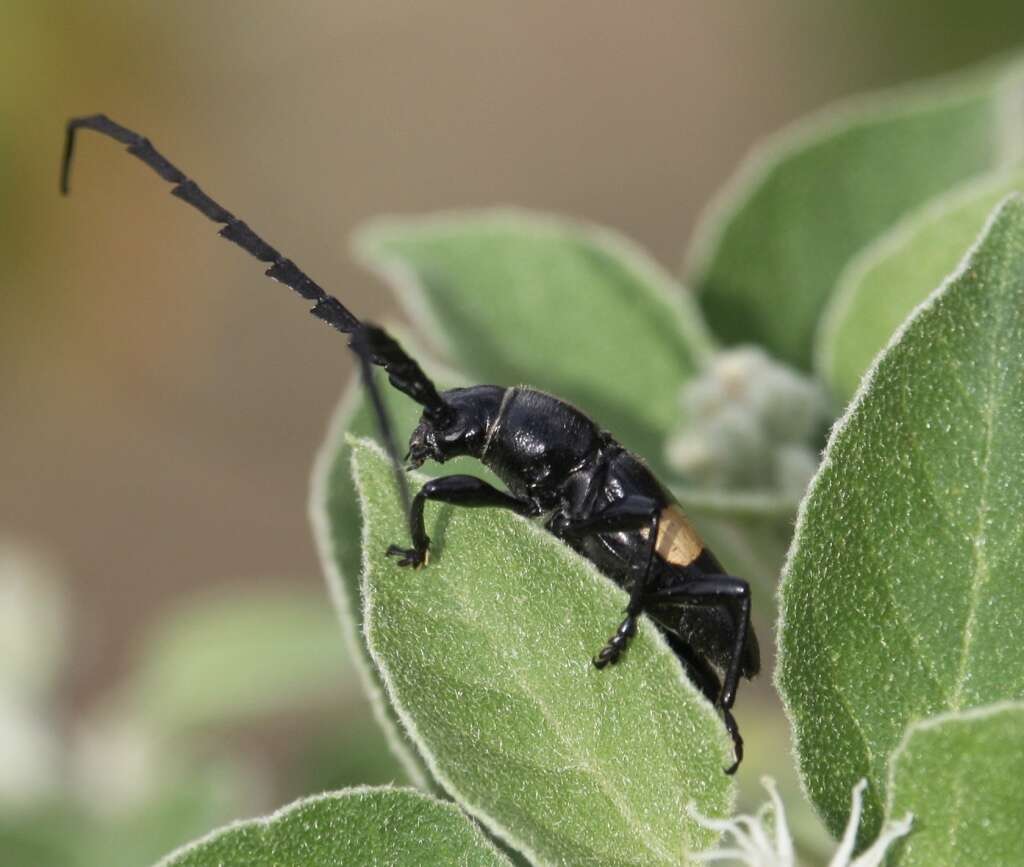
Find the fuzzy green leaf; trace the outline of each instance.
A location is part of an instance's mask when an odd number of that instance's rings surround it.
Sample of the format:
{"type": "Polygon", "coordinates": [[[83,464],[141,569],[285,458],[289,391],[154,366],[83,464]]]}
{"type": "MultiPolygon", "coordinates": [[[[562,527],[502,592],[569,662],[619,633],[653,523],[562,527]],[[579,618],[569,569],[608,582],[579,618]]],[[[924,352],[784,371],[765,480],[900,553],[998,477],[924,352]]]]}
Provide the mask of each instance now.
{"type": "MultiPolygon", "coordinates": [[[[315,539],[330,592],[338,614],[350,657],[356,665],[376,718],[383,730],[389,745],[411,781],[421,789],[430,789],[432,779],[415,750],[402,734],[400,726],[385,698],[379,674],[370,657],[363,638],[362,601],[359,586],[361,567],[361,526],[356,494],[351,472],[351,453],[346,438],[347,433],[369,437],[375,433],[375,423],[363,394],[361,383],[357,379],[349,384],[331,422],[327,436],[318,454],[313,471],[309,511],[315,539]]],[[[412,430],[419,413],[418,406],[393,389],[384,387],[380,394],[397,430],[412,430]]]]}
{"type": "Polygon", "coordinates": [[[297,802],[268,817],[227,826],[165,858],[158,867],[252,867],[257,864],[278,867],[358,867],[373,864],[415,867],[428,864],[475,865],[507,865],[511,864],[455,806],[407,789],[364,788],[317,796],[297,802]]]}
{"type": "Polygon", "coordinates": [[[879,829],[886,790],[886,763],[910,721],[1024,696],[1024,643],[1006,638],[1024,634],[1024,585],[1018,573],[1024,556],[1020,517],[1024,510],[1024,240],[1024,201],[1017,195],[1001,206],[958,273],[923,305],[881,358],[832,436],[822,466],[803,502],[782,585],[778,684],[793,722],[799,767],[808,790],[834,834],[845,825],[850,787],[863,775],[870,781],[860,841],[869,841],[879,829]]]}
{"type": "Polygon", "coordinates": [[[677,419],[676,400],[680,385],[705,361],[712,347],[700,313],[689,294],[637,247],[611,231],[517,211],[492,211],[454,216],[377,222],[357,236],[357,249],[364,261],[394,284],[419,322],[426,319],[458,365],[475,381],[507,385],[526,383],[571,400],[614,432],[628,446],[653,459],[660,459],[664,441],[677,419]]]}
{"type": "Polygon", "coordinates": [[[913,831],[900,846],[896,863],[905,867],[950,864],[1019,864],[1024,849],[1024,705],[1019,702],[1007,702],[958,713],[947,714],[912,725],[890,762],[889,815],[897,819],[909,812],[914,815],[913,831]]]}
{"type": "MultiPolygon", "coordinates": [[[[410,781],[422,789],[433,788],[432,778],[418,754],[403,734],[392,709],[384,697],[379,674],[369,655],[363,636],[363,607],[360,586],[362,568],[361,519],[351,466],[351,452],[347,436],[374,437],[378,435],[377,424],[359,378],[349,384],[331,422],[329,431],[317,457],[311,487],[310,516],[322,564],[348,647],[350,658],[354,660],[377,720],[383,729],[392,751],[401,763],[410,781]]],[[[380,377],[380,393],[394,430],[402,433],[414,430],[422,408],[390,386],[380,377]]],[[[468,473],[492,480],[493,476],[477,462],[458,458],[446,465],[445,472],[468,473]]],[[[437,383],[450,385],[458,378],[452,372],[441,370],[437,383]]],[[[436,366],[427,362],[426,367],[433,376],[439,374],[436,366]]]]}
{"type": "Polygon", "coordinates": [[[836,397],[844,402],[852,396],[864,372],[908,315],[954,270],[965,250],[974,242],[994,206],[1010,192],[1024,189],[1024,175],[1017,171],[969,184],[909,215],[855,258],[840,277],[835,294],[823,316],[817,339],[816,366],[836,397]]]}
{"type": "Polygon", "coordinates": [[[964,180],[1019,159],[1022,150],[1021,83],[1016,72],[998,75],[988,68],[859,100],[819,113],[787,130],[755,151],[700,226],[691,256],[693,281],[712,329],[729,343],[756,342],[791,364],[809,368],[814,333],[822,310],[844,265],[856,252],[898,220],[902,214],[964,180]]]}
{"type": "Polygon", "coordinates": [[[626,595],[583,560],[532,523],[504,511],[428,506],[427,529],[434,542],[430,565],[420,572],[400,568],[383,554],[389,543],[407,544],[409,530],[394,493],[391,471],[381,452],[366,440],[354,445],[354,469],[365,515],[364,625],[369,648],[384,678],[390,699],[438,779],[467,810],[533,860],[571,864],[680,864],[688,847],[706,847],[714,837],[690,820],[685,807],[693,800],[702,813],[720,816],[730,808],[733,782],[722,771],[731,762],[731,746],[716,713],[687,680],[679,664],[650,623],[644,622],[625,659],[615,668],[599,672],[589,661],[619,623],[626,595]]]}

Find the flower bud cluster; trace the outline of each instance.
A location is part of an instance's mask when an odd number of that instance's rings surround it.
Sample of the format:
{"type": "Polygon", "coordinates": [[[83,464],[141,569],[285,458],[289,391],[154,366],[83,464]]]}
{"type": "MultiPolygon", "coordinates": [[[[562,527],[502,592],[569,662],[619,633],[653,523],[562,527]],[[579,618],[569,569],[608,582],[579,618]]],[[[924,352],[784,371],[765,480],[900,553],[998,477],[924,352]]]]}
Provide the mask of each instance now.
{"type": "Polygon", "coordinates": [[[738,490],[768,490],[799,498],[818,465],[820,439],[827,423],[826,404],[820,388],[807,377],[773,359],[758,348],[745,346],[720,352],[704,371],[684,385],[681,396],[682,418],[679,432],[667,445],[667,462],[694,486],[738,490]]]}

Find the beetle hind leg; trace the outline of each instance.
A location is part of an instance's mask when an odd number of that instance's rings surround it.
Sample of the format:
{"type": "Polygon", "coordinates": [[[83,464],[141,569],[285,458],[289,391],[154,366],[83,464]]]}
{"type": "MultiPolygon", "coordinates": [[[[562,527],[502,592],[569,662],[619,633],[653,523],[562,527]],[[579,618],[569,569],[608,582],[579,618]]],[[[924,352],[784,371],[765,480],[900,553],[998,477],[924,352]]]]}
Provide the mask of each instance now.
{"type": "Polygon", "coordinates": [[[722,714],[724,724],[733,741],[736,761],[726,770],[727,775],[735,773],[743,756],[743,741],[731,711],[734,704],[747,641],[755,641],[750,625],[750,592],[748,583],[742,579],[727,575],[706,575],[677,586],[656,591],[647,598],[647,604],[653,606],[677,603],[696,605],[733,605],[736,613],[735,633],[732,637],[732,647],[722,686],[714,702],[715,706],[722,714]]]}
{"type": "Polygon", "coordinates": [[[743,759],[744,753],[744,743],[742,737],[739,732],[738,726],[730,710],[719,707],[721,711],[724,724],[728,733],[732,739],[734,751],[734,762],[729,767],[725,768],[725,773],[730,776],[735,774],[743,759]]]}

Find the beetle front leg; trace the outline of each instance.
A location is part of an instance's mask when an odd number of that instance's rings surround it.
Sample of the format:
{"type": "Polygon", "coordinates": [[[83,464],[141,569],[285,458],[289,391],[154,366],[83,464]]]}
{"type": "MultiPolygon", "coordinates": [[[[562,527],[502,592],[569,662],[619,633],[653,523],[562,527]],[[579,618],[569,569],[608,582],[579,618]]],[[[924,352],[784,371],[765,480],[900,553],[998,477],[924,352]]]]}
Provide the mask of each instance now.
{"type": "Polygon", "coordinates": [[[467,507],[486,507],[507,508],[521,515],[531,515],[533,510],[531,505],[495,488],[483,480],[467,475],[452,475],[431,480],[425,483],[413,499],[408,518],[413,548],[403,548],[397,545],[390,545],[386,553],[398,558],[398,566],[420,568],[428,563],[430,539],[424,528],[424,507],[427,499],[467,507]]]}

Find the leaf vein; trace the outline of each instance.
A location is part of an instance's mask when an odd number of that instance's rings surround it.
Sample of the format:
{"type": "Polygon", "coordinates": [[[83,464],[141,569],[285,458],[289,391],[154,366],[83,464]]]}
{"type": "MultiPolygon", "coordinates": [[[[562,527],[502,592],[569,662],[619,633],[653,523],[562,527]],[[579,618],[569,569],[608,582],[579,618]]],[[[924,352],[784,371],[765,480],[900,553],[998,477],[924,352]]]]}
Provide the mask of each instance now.
{"type": "MultiPolygon", "coordinates": [[[[958,671],[954,689],[950,699],[951,709],[958,710],[962,707],[964,689],[968,673],[969,657],[983,589],[989,578],[989,566],[985,550],[984,526],[989,507],[988,503],[991,474],[992,447],[995,429],[995,416],[999,395],[1005,383],[1005,369],[1000,377],[996,357],[1001,341],[994,336],[987,341],[989,373],[986,400],[982,416],[985,427],[982,455],[979,471],[981,478],[977,518],[972,549],[974,564],[967,616],[965,620],[958,671]]],[[[992,281],[994,285],[1004,285],[1008,277],[1006,262],[992,281]]]]}

